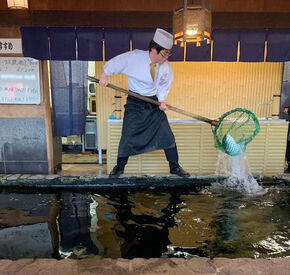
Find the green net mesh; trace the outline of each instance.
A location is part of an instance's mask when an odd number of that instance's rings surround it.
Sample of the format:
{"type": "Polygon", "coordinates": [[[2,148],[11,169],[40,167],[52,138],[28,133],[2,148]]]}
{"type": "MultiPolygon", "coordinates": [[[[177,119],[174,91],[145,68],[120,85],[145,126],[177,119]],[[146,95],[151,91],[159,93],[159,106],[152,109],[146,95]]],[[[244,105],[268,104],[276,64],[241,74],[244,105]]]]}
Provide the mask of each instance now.
{"type": "Polygon", "coordinates": [[[246,109],[240,108],[236,108],[222,115],[218,123],[213,130],[215,145],[216,148],[232,156],[239,155],[246,150],[246,147],[259,132],[260,128],[259,122],[254,113],[246,109]]]}

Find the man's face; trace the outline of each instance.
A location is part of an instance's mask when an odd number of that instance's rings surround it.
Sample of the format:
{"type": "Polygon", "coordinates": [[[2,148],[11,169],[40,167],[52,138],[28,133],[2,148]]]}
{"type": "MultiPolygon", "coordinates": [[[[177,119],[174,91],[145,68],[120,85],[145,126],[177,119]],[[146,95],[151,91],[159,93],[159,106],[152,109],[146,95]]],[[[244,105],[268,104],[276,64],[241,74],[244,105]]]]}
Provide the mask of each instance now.
{"type": "Polygon", "coordinates": [[[153,49],[155,54],[156,62],[156,63],[161,64],[163,64],[169,57],[170,55],[171,57],[172,51],[170,50],[165,50],[167,49],[161,50],[158,54],[156,49],[153,49]]]}

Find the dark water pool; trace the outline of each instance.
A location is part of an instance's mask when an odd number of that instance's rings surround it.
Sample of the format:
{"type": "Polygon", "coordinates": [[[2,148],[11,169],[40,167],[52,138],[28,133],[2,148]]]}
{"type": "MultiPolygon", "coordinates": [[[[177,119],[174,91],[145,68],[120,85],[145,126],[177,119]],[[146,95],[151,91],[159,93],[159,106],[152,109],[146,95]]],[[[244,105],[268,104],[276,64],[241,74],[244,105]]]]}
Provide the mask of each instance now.
{"type": "Polygon", "coordinates": [[[123,191],[108,193],[79,193],[67,192],[51,194],[26,194],[2,192],[0,196],[0,258],[8,259],[31,258],[81,258],[98,256],[111,258],[160,257],[188,257],[199,256],[216,257],[220,256],[232,258],[243,257],[263,258],[270,257],[290,257],[290,191],[288,186],[270,186],[266,194],[259,196],[248,196],[238,192],[221,190],[210,187],[199,188],[198,190],[183,190],[127,192],[123,191]]]}

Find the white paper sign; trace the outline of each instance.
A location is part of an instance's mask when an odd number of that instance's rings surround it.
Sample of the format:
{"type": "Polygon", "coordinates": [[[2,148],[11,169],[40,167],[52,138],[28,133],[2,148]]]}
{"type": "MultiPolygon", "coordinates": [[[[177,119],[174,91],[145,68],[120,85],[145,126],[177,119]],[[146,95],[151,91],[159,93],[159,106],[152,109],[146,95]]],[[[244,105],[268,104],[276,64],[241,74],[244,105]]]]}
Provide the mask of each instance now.
{"type": "Polygon", "coordinates": [[[6,39],[0,38],[0,54],[22,54],[22,40],[20,39],[6,39]]]}
{"type": "Polygon", "coordinates": [[[41,99],[40,96],[39,65],[39,61],[32,58],[12,57],[0,57],[0,104],[40,104],[41,99]]]}

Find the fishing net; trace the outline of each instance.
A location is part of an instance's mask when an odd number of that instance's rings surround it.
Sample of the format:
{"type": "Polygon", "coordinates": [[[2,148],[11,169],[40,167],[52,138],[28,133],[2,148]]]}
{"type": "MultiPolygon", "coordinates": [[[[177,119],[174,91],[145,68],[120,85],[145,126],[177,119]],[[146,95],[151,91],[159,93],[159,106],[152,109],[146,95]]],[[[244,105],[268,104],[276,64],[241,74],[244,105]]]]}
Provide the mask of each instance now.
{"type": "Polygon", "coordinates": [[[218,123],[213,130],[214,139],[216,148],[232,156],[237,156],[246,150],[246,147],[259,132],[260,128],[259,122],[254,113],[246,109],[236,108],[226,113],[221,116],[218,123]]]}

